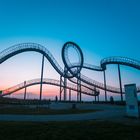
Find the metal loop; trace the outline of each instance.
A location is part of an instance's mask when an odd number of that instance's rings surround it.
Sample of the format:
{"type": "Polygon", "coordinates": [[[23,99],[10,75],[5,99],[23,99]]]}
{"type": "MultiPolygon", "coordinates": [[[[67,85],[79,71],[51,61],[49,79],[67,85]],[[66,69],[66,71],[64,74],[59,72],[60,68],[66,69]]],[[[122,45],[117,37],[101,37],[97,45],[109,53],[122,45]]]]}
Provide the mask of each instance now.
{"type": "Polygon", "coordinates": [[[75,77],[79,74],[83,66],[84,60],[82,51],[78,45],[76,43],[72,42],[67,42],[63,45],[62,52],[62,59],[65,66],[65,69],[67,69],[67,72],[65,72],[64,77],[70,78],[75,77]],[[76,63],[71,63],[68,57],[68,50],[70,47],[74,48],[76,51],[78,55],[79,59],[80,60],[76,63]]]}

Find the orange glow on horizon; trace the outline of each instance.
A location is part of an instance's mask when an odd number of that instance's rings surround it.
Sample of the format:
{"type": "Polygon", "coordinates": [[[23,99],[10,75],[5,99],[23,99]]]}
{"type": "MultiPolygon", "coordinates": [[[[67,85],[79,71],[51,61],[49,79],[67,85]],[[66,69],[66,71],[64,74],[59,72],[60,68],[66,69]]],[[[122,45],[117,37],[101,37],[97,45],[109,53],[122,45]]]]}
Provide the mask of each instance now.
{"type": "MultiPolygon", "coordinates": [[[[47,87],[44,87],[43,85],[42,95],[45,96],[54,96],[58,95],[59,91],[59,87],[47,85],[47,87]]],[[[40,92],[40,85],[36,85],[38,86],[27,87],[27,94],[31,94],[35,96],[35,97],[38,96],[39,96],[40,92]]],[[[24,94],[24,90],[26,89],[21,89],[23,90],[18,91],[12,94],[15,95],[23,95],[24,94]]]]}

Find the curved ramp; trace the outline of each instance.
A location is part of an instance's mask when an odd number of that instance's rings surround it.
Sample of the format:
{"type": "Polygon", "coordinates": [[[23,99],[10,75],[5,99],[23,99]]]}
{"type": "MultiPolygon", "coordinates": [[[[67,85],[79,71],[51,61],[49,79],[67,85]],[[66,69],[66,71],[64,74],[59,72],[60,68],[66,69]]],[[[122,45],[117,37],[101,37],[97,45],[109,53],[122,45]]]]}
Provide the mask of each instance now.
{"type": "MultiPolygon", "coordinates": [[[[7,89],[3,90],[3,92],[2,96],[11,95],[9,94],[15,93],[15,92],[20,90],[26,87],[32,86],[35,85],[42,83],[41,82],[40,78],[36,79],[34,79],[27,81],[26,80],[26,85],[24,82],[14,86],[7,89]]],[[[44,78],[43,80],[43,84],[47,84],[57,86],[61,87],[60,86],[60,81],[58,80],[52,79],[48,79],[44,78]]],[[[81,93],[92,96],[97,96],[97,93],[83,86],[81,86],[81,93]]],[[[74,84],[68,83],[66,88],[74,91],[78,91],[77,86],[78,85],[74,84]]],[[[64,85],[62,82],[61,86],[64,87],[64,85]]]]}

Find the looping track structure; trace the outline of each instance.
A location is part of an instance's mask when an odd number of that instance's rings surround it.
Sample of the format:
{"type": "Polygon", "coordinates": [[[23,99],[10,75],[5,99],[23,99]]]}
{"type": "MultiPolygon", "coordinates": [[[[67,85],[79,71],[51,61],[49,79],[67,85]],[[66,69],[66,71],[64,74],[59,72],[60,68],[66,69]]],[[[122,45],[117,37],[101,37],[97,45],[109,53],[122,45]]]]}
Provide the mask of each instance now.
{"type": "Polygon", "coordinates": [[[66,42],[63,47],[62,50],[62,59],[65,66],[65,68],[67,71],[64,76],[65,77],[67,78],[68,77],[70,78],[67,74],[68,74],[69,71],[71,74],[71,79],[72,78],[77,76],[80,72],[83,66],[84,60],[82,51],[79,46],[75,43],[71,42],[66,42]],[[74,48],[78,54],[79,58],[79,62],[75,64],[71,64],[71,63],[68,57],[68,50],[70,47],[74,48]]]}
{"type": "MultiPolygon", "coordinates": [[[[140,61],[129,58],[123,57],[113,56],[115,57],[109,57],[102,60],[101,61],[100,66],[91,65],[91,64],[84,63],[84,59],[82,51],[79,46],[75,43],[71,42],[66,42],[63,47],[62,50],[62,59],[64,63],[65,68],[63,69],[58,63],[49,50],[47,50],[47,48],[39,44],[35,43],[23,43],[15,45],[6,49],[0,53],[0,65],[8,59],[18,54],[29,51],[34,51],[40,53],[45,57],[47,58],[50,63],[54,68],[60,75],[62,77],[66,78],[72,82],[76,84],[77,83],[77,79],[80,80],[83,87],[88,89],[88,93],[87,90],[82,90],[82,93],[95,96],[97,92],[93,92],[93,91],[97,91],[97,89],[100,89],[115,93],[120,93],[120,88],[117,88],[112,86],[106,85],[102,83],[98,82],[80,73],[81,69],[83,68],[95,71],[103,71],[103,73],[106,69],[106,66],[110,64],[116,64],[128,66],[132,67],[136,69],[140,70],[140,61]],[[79,57],[79,62],[77,63],[72,64],[69,59],[68,56],[68,51],[69,47],[73,47],[77,52],[79,57]],[[80,76],[79,77],[79,72],[80,74],[80,76]]],[[[28,86],[33,85],[37,83],[40,83],[39,80],[32,80],[32,84],[28,84],[28,86]]],[[[47,83],[52,84],[56,82],[52,80],[53,81],[49,83],[47,80],[48,79],[43,79],[43,83],[47,83]]],[[[5,91],[2,96],[13,93],[14,92],[5,92],[9,90],[5,90],[5,91]]],[[[140,91],[140,87],[137,87],[137,92],[139,92],[140,91]]],[[[18,88],[14,91],[20,90],[22,88],[18,88]]],[[[70,88],[69,83],[67,87],[68,88],[70,88]]],[[[57,86],[59,86],[59,84],[54,84],[57,86]]],[[[21,86],[17,86],[15,87],[19,87],[21,86]]],[[[24,87],[25,86],[21,87],[24,88],[24,87]]],[[[61,85],[64,86],[66,85],[61,85]]]]}

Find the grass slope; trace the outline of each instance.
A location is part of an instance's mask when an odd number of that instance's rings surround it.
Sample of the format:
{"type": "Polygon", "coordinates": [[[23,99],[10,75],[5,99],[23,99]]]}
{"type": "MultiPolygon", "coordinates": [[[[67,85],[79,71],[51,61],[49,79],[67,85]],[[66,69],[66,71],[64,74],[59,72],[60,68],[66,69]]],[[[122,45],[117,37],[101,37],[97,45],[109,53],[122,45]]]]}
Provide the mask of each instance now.
{"type": "Polygon", "coordinates": [[[55,122],[43,123],[23,122],[0,122],[0,140],[133,140],[139,140],[140,138],[140,126],[134,126],[125,125],[117,123],[108,122],[102,121],[104,122],[98,121],[79,121],[77,122],[55,122]]]}

